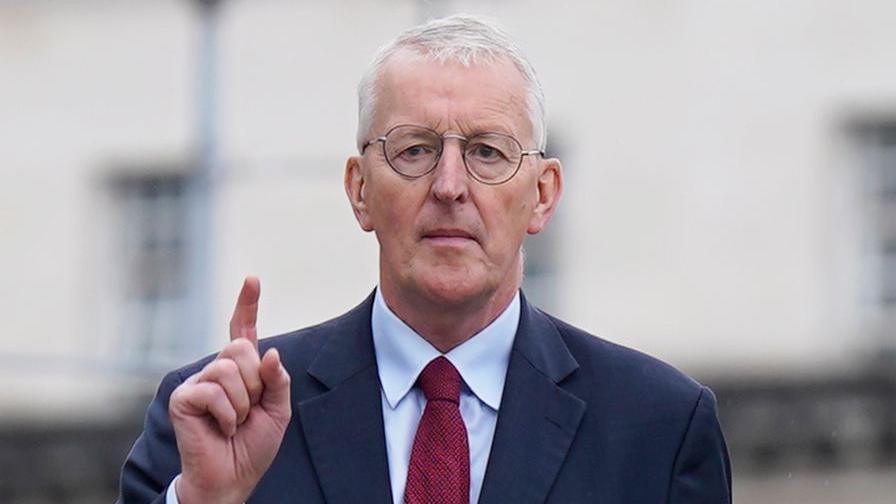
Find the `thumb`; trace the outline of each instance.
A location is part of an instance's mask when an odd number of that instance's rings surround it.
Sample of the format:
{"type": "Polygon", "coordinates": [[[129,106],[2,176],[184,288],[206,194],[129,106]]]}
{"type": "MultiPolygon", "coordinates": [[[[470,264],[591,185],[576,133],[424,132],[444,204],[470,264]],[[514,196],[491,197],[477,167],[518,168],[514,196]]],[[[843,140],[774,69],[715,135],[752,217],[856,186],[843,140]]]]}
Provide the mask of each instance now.
{"type": "Polygon", "coordinates": [[[260,403],[261,407],[272,416],[287,423],[291,416],[290,387],[290,376],[282,365],[277,348],[272,348],[265,352],[262,358],[259,372],[264,385],[264,391],[260,403]]]}

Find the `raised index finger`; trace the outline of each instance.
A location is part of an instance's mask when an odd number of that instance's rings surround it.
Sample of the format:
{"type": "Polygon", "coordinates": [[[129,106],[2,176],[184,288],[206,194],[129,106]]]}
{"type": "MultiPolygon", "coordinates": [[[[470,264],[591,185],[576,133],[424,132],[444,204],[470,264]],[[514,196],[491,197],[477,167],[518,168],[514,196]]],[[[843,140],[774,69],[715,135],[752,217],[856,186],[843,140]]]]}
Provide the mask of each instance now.
{"type": "Polygon", "coordinates": [[[249,276],[245,278],[230,323],[230,341],[240,338],[245,338],[255,345],[257,350],[257,336],[256,325],[258,305],[260,294],[260,283],[257,277],[249,276]]]}

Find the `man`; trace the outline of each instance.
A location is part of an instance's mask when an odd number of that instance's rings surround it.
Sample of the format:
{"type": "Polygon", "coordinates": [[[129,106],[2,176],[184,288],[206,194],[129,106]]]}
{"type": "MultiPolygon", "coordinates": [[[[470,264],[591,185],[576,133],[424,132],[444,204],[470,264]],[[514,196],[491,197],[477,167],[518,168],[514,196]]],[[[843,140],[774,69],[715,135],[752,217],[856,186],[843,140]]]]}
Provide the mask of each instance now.
{"type": "Polygon", "coordinates": [[[380,247],[379,286],[365,302],[339,318],[290,334],[258,341],[254,330],[260,283],[251,277],[243,285],[231,324],[231,342],[218,354],[166,375],[148,412],[145,428],[123,467],[121,502],[238,503],[242,502],[361,503],[535,503],[730,503],[730,467],[711,391],[659,361],[595,337],[535,309],[520,292],[523,238],[544,228],[557,206],[563,182],[560,161],[544,157],[545,131],[543,97],[533,69],[503,32],[475,17],[455,16],[409,30],[382,50],[360,85],[358,155],[347,159],[344,187],[361,228],[375,233],[380,247]]]}

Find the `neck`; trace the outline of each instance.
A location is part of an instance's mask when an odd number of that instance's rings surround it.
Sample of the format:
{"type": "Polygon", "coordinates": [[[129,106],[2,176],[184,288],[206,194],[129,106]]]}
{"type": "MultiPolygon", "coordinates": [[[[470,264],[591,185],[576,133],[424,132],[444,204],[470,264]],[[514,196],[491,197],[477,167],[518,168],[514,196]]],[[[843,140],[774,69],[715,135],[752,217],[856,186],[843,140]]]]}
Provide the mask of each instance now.
{"type": "Polygon", "coordinates": [[[402,296],[399,289],[392,289],[388,284],[381,284],[380,288],[384,301],[393,313],[440,352],[446,353],[469,339],[493,322],[508,306],[518,290],[518,284],[512,284],[481,296],[459,302],[449,302],[432,300],[424,296],[402,296]]]}

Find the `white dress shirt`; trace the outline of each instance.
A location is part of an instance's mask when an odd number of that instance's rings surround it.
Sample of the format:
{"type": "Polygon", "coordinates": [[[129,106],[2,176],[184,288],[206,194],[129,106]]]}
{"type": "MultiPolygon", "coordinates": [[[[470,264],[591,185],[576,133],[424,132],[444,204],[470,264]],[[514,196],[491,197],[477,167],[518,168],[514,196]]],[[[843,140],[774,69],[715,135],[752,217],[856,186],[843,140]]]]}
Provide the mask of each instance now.
{"type": "MultiPolygon", "coordinates": [[[[392,493],[395,504],[402,504],[411,452],[416,431],[427,401],[421,390],[413,386],[424,367],[434,358],[443,355],[455,366],[463,380],[459,408],[467,430],[470,453],[470,503],[478,503],[495,429],[511,351],[519,321],[520,307],[519,291],[509,305],[493,322],[467,341],[444,354],[432,346],[392,312],[377,289],[372,311],[371,324],[376,358],[381,387],[381,395],[388,464],[392,493]]],[[[166,495],[166,504],[179,504],[173,487],[179,476],[169,485],[166,495]]]]}
{"type": "MultiPolygon", "coordinates": [[[[372,331],[382,394],[382,403],[385,437],[392,493],[395,504],[402,504],[411,452],[417,428],[427,401],[422,391],[413,385],[428,362],[442,354],[396,316],[387,305],[377,289],[372,314],[372,331]]],[[[459,408],[467,430],[470,453],[470,503],[478,502],[487,463],[494,434],[512,346],[519,321],[520,304],[518,291],[510,304],[497,319],[474,336],[444,355],[457,369],[463,380],[459,408]]]]}

